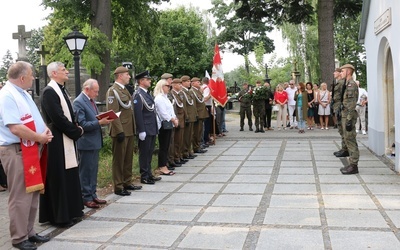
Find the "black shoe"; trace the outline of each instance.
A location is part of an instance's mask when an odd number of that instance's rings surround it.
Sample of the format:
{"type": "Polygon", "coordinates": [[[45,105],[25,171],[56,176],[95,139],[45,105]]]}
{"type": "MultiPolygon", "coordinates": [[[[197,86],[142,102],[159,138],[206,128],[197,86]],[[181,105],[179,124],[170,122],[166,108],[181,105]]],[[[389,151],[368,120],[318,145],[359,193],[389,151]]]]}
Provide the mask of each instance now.
{"type": "Polygon", "coordinates": [[[130,192],[126,190],[117,190],[119,191],[115,191],[113,192],[117,195],[123,196],[127,196],[131,195],[131,192],[130,192]]]}
{"type": "Polygon", "coordinates": [[[141,183],[146,184],[152,185],[155,184],[155,181],[149,178],[145,179],[147,178],[143,178],[142,180],[141,178],[141,183]]]}
{"type": "Polygon", "coordinates": [[[255,131],[255,133],[259,133],[260,132],[257,128],[255,131]]]}
{"type": "Polygon", "coordinates": [[[336,156],[338,154],[342,153],[344,151],[342,150],[338,150],[340,151],[336,151],[332,154],[336,156]]]}
{"type": "Polygon", "coordinates": [[[252,127],[249,127],[249,131],[253,131],[252,127]]]}
{"type": "Polygon", "coordinates": [[[31,242],[40,243],[48,242],[51,239],[47,236],[41,236],[37,234],[36,234],[32,236],[27,239],[31,242]]]}
{"type": "MultiPolygon", "coordinates": [[[[179,161],[174,161],[174,163],[176,166],[180,166],[178,165],[183,166],[181,165],[186,163],[187,162],[179,161]]],[[[171,166],[172,166],[172,165],[171,164],[171,166]]]]}
{"type": "Polygon", "coordinates": [[[354,164],[350,164],[350,165],[343,169],[341,169],[341,173],[345,175],[355,174],[359,173],[358,168],[358,166],[354,164]]]}
{"type": "Polygon", "coordinates": [[[159,177],[151,176],[150,179],[154,181],[159,181],[163,178],[159,177]]]}
{"type": "Polygon", "coordinates": [[[175,167],[169,166],[167,166],[168,170],[175,170],[175,167]]]}
{"type": "Polygon", "coordinates": [[[243,127],[241,127],[239,131],[244,131],[243,127]]]}
{"type": "Polygon", "coordinates": [[[169,167],[173,168],[180,167],[183,165],[179,162],[176,162],[176,161],[172,163],[167,164],[169,165],[169,167]]]}
{"type": "Polygon", "coordinates": [[[30,240],[26,240],[16,244],[12,244],[12,246],[18,249],[25,250],[35,250],[37,249],[36,245],[29,241],[30,240]]]}
{"type": "Polygon", "coordinates": [[[263,130],[259,130],[260,133],[265,133],[265,131],[263,130]]]}
{"type": "Polygon", "coordinates": [[[207,150],[199,149],[195,151],[194,152],[194,153],[198,153],[202,154],[206,152],[207,152],[207,150]]]}
{"type": "Polygon", "coordinates": [[[349,152],[347,151],[343,151],[340,153],[336,154],[336,157],[348,157],[349,156],[349,152]]]}
{"type": "Polygon", "coordinates": [[[196,158],[198,156],[194,154],[190,154],[189,157],[192,157],[192,159],[196,158]]]}
{"type": "Polygon", "coordinates": [[[130,185],[129,185],[125,187],[124,186],[124,190],[138,190],[142,189],[142,186],[136,186],[132,184],[130,185]]]}
{"type": "Polygon", "coordinates": [[[207,144],[202,144],[203,149],[204,148],[208,148],[210,146],[207,144]]]}
{"type": "Polygon", "coordinates": [[[194,157],[189,155],[190,156],[183,157],[183,159],[181,159],[181,163],[184,162],[186,163],[189,159],[194,159],[194,157]]]}

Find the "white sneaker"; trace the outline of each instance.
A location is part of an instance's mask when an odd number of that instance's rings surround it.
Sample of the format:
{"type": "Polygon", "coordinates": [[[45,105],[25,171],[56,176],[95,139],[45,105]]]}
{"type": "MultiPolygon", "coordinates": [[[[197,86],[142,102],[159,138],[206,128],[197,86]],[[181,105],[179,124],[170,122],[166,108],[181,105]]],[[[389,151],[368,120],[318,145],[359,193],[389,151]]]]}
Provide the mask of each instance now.
{"type": "Polygon", "coordinates": [[[358,130],[356,130],[357,135],[360,131],[358,130]]]}
{"type": "Polygon", "coordinates": [[[362,130],[362,134],[365,135],[367,134],[365,130],[362,130]]]}

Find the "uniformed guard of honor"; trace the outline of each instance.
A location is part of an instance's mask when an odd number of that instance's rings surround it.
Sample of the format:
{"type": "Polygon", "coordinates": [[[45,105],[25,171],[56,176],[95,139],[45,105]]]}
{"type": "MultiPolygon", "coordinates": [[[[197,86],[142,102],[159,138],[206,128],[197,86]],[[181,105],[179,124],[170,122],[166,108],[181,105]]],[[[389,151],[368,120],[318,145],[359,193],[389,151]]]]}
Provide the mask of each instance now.
{"type": "MultiPolygon", "coordinates": [[[[341,75],[344,81],[341,93],[342,106],[341,113],[341,123],[343,132],[343,136],[344,142],[347,147],[348,152],[349,156],[349,165],[340,169],[342,174],[355,174],[359,173],[358,168],[359,155],[359,151],[357,142],[356,137],[356,130],[355,125],[357,118],[356,106],[358,97],[358,87],[352,76],[355,69],[353,65],[349,64],[344,64],[340,69],[342,70],[341,75]]],[[[341,156],[346,156],[342,154],[341,156]]]]}

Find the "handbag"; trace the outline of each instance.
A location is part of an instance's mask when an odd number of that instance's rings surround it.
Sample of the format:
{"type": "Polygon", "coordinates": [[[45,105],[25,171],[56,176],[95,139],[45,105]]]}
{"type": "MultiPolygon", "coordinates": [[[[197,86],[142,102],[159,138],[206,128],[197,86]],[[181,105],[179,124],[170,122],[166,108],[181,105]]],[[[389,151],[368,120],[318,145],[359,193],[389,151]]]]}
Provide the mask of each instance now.
{"type": "Polygon", "coordinates": [[[172,122],[172,121],[163,120],[161,123],[161,128],[165,130],[170,130],[174,128],[174,126],[172,122]]]}
{"type": "Polygon", "coordinates": [[[272,111],[276,112],[279,111],[279,107],[277,105],[279,104],[275,104],[272,109],[272,111]]]}

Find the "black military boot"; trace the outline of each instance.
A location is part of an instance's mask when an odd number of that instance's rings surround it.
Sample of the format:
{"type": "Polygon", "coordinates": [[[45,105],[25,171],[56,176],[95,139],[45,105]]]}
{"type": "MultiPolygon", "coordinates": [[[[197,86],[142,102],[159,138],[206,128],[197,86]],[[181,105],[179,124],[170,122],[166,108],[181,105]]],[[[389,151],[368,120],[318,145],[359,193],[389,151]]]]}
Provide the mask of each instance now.
{"type": "Polygon", "coordinates": [[[349,156],[349,152],[347,151],[342,151],[342,152],[335,155],[337,157],[348,157],[349,156]]]}
{"type": "Polygon", "coordinates": [[[249,126],[249,131],[253,131],[252,126],[249,126]]]}
{"type": "Polygon", "coordinates": [[[242,128],[241,126],[240,131],[244,131],[243,126],[242,128]]]}
{"type": "Polygon", "coordinates": [[[359,173],[358,168],[358,166],[354,164],[350,164],[350,165],[343,169],[341,169],[341,173],[345,175],[355,174],[359,173]]]}
{"type": "Polygon", "coordinates": [[[338,151],[336,151],[332,154],[336,156],[338,154],[340,154],[345,150],[341,149],[338,151]]]}

